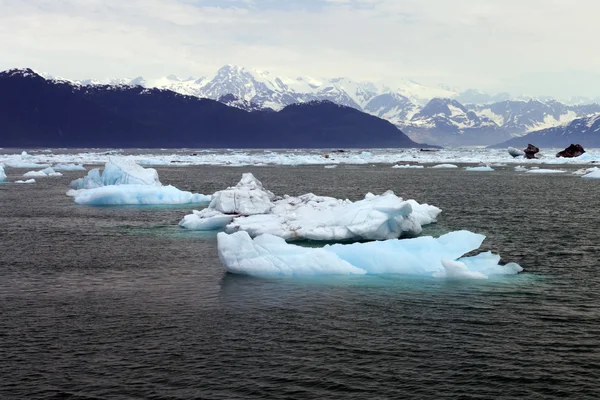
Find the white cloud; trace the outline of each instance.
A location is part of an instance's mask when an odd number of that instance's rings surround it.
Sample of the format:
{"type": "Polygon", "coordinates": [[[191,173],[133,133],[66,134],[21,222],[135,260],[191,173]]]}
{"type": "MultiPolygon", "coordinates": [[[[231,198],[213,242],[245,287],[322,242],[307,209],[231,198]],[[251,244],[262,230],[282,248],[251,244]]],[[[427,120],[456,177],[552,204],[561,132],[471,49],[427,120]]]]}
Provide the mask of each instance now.
{"type": "Polygon", "coordinates": [[[600,69],[600,54],[594,50],[600,29],[595,20],[600,4],[595,0],[559,0],[300,0],[294,1],[242,0],[4,0],[0,5],[0,68],[29,66],[55,74],[76,78],[116,76],[203,75],[212,73],[223,64],[232,63],[290,75],[349,76],[358,79],[387,80],[410,78],[426,83],[444,83],[450,85],[536,94],[600,96],[600,80],[592,79],[600,69]]]}

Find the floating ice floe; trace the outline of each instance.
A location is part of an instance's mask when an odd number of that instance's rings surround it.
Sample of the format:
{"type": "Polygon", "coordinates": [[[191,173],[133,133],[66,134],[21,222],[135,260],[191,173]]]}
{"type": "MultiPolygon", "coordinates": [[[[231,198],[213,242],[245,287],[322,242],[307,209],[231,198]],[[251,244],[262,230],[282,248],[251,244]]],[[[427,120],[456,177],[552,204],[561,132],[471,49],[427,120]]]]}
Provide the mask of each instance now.
{"type": "Polygon", "coordinates": [[[52,167],[55,171],[86,171],[86,169],[83,165],[77,164],[58,164],[52,167]]]}
{"type": "Polygon", "coordinates": [[[326,169],[332,169],[337,168],[337,165],[327,165],[323,167],[326,169]]]}
{"type": "Polygon", "coordinates": [[[590,168],[585,175],[582,176],[582,178],[587,179],[600,179],[600,168],[596,167],[594,168],[590,168]]]}
{"type": "Polygon", "coordinates": [[[52,167],[48,167],[44,169],[39,171],[29,171],[22,176],[27,177],[58,177],[63,176],[62,173],[56,172],[52,167]]]}
{"type": "Polygon", "coordinates": [[[549,169],[532,168],[532,169],[524,171],[527,173],[540,174],[561,174],[566,172],[565,170],[549,169]]]}
{"type": "Polygon", "coordinates": [[[182,191],[172,186],[163,186],[159,180],[158,173],[152,168],[144,168],[129,160],[110,158],[102,173],[97,169],[90,170],[86,177],[75,180],[71,183],[72,190],[67,191],[67,195],[73,197],[76,203],[88,205],[124,205],[177,204],[206,203],[210,202],[211,196],[182,191]]]}
{"type": "Polygon", "coordinates": [[[297,197],[287,196],[277,198],[263,187],[261,182],[248,172],[237,185],[214,194],[209,207],[185,216],[180,223],[182,227],[193,230],[210,230],[223,229],[227,232],[246,231],[253,237],[268,233],[290,240],[343,241],[368,240],[382,240],[417,235],[421,233],[423,225],[434,223],[441,212],[439,208],[425,204],[420,204],[413,200],[403,200],[390,191],[380,195],[366,194],[365,199],[355,202],[310,194],[297,197]]]}
{"type": "Polygon", "coordinates": [[[36,183],[35,179],[30,179],[26,180],[19,180],[15,181],[15,183],[22,184],[31,184],[36,183]]]}
{"type": "MultiPolygon", "coordinates": [[[[522,157],[513,158],[503,149],[486,149],[465,148],[461,149],[443,149],[434,152],[420,151],[416,149],[374,149],[364,153],[358,150],[351,150],[329,153],[329,158],[323,157],[324,149],[269,150],[230,150],[222,149],[200,150],[175,149],[169,150],[148,150],[144,152],[139,150],[97,151],[86,151],[45,153],[27,154],[23,160],[23,155],[0,154],[0,163],[4,163],[6,167],[37,169],[41,169],[53,164],[105,164],[110,156],[118,154],[142,165],[217,165],[234,167],[252,165],[328,165],[332,164],[363,165],[380,164],[384,165],[403,164],[450,164],[507,163],[527,165],[554,164],[588,164],[600,161],[600,149],[587,149],[581,157],[567,158],[549,157],[529,160],[522,157]]],[[[549,154],[555,154],[562,149],[543,149],[549,154]]]]}
{"type": "Polygon", "coordinates": [[[430,236],[411,239],[380,241],[376,242],[326,245],[322,248],[308,248],[287,243],[283,238],[267,234],[252,239],[247,232],[239,232],[228,234],[222,232],[217,235],[219,257],[226,270],[232,273],[259,276],[307,276],[330,275],[408,275],[441,278],[460,278],[483,279],[497,275],[514,275],[524,270],[518,264],[512,263],[500,266],[500,256],[489,252],[470,257],[460,257],[479,248],[486,236],[466,231],[456,231],[434,238],[430,236]]]}
{"type": "Polygon", "coordinates": [[[16,168],[45,168],[51,166],[48,164],[35,162],[37,161],[30,155],[24,151],[20,155],[12,156],[4,160],[5,167],[16,168]]]}
{"type": "Polygon", "coordinates": [[[525,167],[518,165],[520,166],[515,166],[514,169],[516,172],[525,172],[529,170],[525,167]]]}
{"type": "Polygon", "coordinates": [[[453,169],[458,168],[458,166],[453,164],[439,164],[431,167],[429,168],[441,169],[445,169],[443,168],[449,169],[453,169]]]}
{"type": "Polygon", "coordinates": [[[424,166],[418,165],[413,165],[408,164],[404,165],[396,165],[392,166],[392,168],[397,169],[420,169],[424,168],[424,166]]]}
{"type": "Polygon", "coordinates": [[[2,182],[6,180],[7,176],[4,170],[4,167],[1,163],[0,165],[0,182],[2,182]]]}
{"type": "Polygon", "coordinates": [[[525,152],[523,150],[512,147],[508,147],[508,153],[514,158],[520,157],[524,157],[525,156],[525,152]]]}
{"type": "Polygon", "coordinates": [[[489,166],[479,166],[477,167],[466,167],[465,169],[466,171],[477,172],[491,172],[495,170],[489,166]]]}

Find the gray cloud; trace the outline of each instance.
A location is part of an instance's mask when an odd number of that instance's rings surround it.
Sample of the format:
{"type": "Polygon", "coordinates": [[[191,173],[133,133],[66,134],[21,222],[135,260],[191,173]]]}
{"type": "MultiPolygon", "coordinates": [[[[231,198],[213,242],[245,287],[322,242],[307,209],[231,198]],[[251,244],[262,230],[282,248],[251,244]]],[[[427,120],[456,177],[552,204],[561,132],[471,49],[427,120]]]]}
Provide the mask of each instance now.
{"type": "Polygon", "coordinates": [[[143,75],[152,77],[174,73],[185,76],[210,74],[223,64],[232,63],[288,75],[347,76],[357,79],[382,80],[392,83],[399,79],[411,78],[427,84],[442,83],[456,86],[560,96],[581,95],[600,96],[600,80],[592,79],[600,69],[600,54],[594,50],[600,29],[594,20],[600,9],[596,0],[562,0],[316,0],[299,1],[245,0],[1,0],[0,5],[0,68],[28,66],[54,74],[76,78],[143,75]]]}

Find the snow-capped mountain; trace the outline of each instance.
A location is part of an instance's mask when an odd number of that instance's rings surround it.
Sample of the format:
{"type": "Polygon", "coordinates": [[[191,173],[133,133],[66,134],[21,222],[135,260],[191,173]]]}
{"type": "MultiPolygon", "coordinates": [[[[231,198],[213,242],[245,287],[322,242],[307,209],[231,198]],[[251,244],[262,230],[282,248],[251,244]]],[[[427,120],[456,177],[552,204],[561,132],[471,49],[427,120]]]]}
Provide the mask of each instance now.
{"type": "Polygon", "coordinates": [[[541,100],[517,101],[512,101],[509,100],[487,105],[473,106],[472,109],[479,115],[487,117],[495,122],[509,133],[515,136],[520,136],[527,133],[539,130],[567,124],[577,118],[583,117],[600,111],[600,105],[596,104],[572,106],[566,105],[555,100],[539,101],[541,100]]]}
{"type": "Polygon", "coordinates": [[[219,69],[214,76],[207,78],[191,78],[182,79],[172,75],[157,79],[146,78],[69,81],[61,78],[61,80],[81,85],[95,85],[138,86],[163,89],[190,96],[213,99],[249,111],[264,109],[278,111],[291,104],[325,100],[366,112],[389,121],[416,137],[425,135],[433,143],[450,145],[484,145],[508,139],[507,133],[514,136],[522,135],[535,130],[566,124],[574,119],[600,110],[599,105],[567,105],[551,99],[542,100],[525,97],[521,100],[511,100],[509,93],[490,94],[473,89],[464,91],[446,86],[435,87],[422,85],[410,80],[399,81],[394,87],[366,82],[360,82],[344,77],[321,79],[305,76],[294,78],[273,75],[267,72],[227,64],[219,69]]]}
{"type": "Polygon", "coordinates": [[[459,93],[452,98],[463,104],[487,104],[509,100],[511,97],[509,93],[504,92],[492,95],[475,89],[469,89],[459,93]]]}
{"type": "Polygon", "coordinates": [[[534,143],[539,147],[546,147],[563,148],[576,143],[580,144],[585,148],[589,147],[594,148],[600,147],[600,113],[582,118],[578,118],[563,126],[554,127],[533,132],[523,136],[506,141],[493,146],[499,148],[511,146],[514,147],[525,147],[529,143],[534,143]]]}
{"type": "Polygon", "coordinates": [[[420,106],[412,101],[408,98],[397,93],[385,93],[372,97],[364,107],[364,111],[381,118],[386,119],[397,125],[401,125],[410,120],[420,110],[420,106]]]}
{"type": "MultiPolygon", "coordinates": [[[[74,83],[63,80],[47,79],[28,69],[0,71],[0,146],[15,147],[144,147],[259,148],[315,148],[430,147],[412,141],[391,123],[363,112],[327,101],[312,101],[288,106],[278,112],[262,110],[247,112],[214,100],[179,94],[171,90],[127,85],[107,85],[74,83]]],[[[235,102],[248,106],[245,100],[238,100],[232,95],[227,95],[222,101],[235,102]]]]}
{"type": "Polygon", "coordinates": [[[444,146],[484,145],[496,143],[500,140],[511,137],[492,120],[484,116],[480,116],[468,109],[456,100],[444,98],[434,98],[427,105],[402,124],[402,128],[409,137],[444,146]]]}

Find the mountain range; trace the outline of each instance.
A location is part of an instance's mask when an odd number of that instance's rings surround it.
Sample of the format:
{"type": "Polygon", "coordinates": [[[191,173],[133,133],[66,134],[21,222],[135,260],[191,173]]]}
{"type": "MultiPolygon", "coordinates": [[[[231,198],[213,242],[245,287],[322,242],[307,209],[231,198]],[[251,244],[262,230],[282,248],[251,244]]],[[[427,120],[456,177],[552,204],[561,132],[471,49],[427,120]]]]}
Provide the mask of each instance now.
{"type": "Polygon", "coordinates": [[[445,87],[432,87],[406,80],[393,87],[367,82],[357,82],[348,78],[318,79],[310,77],[289,78],[276,76],[264,71],[259,71],[226,64],[211,78],[189,78],[181,79],[173,75],[154,80],[141,77],[130,79],[112,79],[102,82],[90,80],[70,81],[58,78],[56,80],[84,86],[97,86],[109,84],[115,86],[138,86],[169,90],[185,95],[216,100],[247,111],[268,110],[278,111],[290,105],[318,101],[327,101],[353,108],[390,121],[415,141],[444,146],[479,146],[495,144],[539,130],[565,125],[576,119],[600,112],[600,105],[587,98],[588,104],[580,104],[587,99],[578,98],[573,100],[576,104],[568,104],[552,99],[513,98],[507,93],[489,94],[473,89],[462,91],[445,87]]]}
{"type": "MultiPolygon", "coordinates": [[[[113,85],[72,83],[64,80],[47,79],[29,69],[14,69],[0,73],[0,147],[119,147],[172,148],[189,147],[212,148],[323,148],[430,147],[413,142],[390,122],[349,107],[328,101],[308,101],[289,105],[277,111],[268,109],[249,112],[214,100],[178,93],[171,90],[121,84],[113,85]]],[[[233,95],[224,95],[223,101],[235,101],[233,95]]]]}
{"type": "Polygon", "coordinates": [[[596,114],[591,116],[576,119],[564,126],[553,127],[533,132],[523,137],[517,137],[490,147],[497,148],[512,147],[525,148],[530,143],[534,143],[542,145],[545,147],[560,148],[565,148],[574,143],[578,143],[585,147],[594,148],[600,148],[600,114],[596,114]]]}

